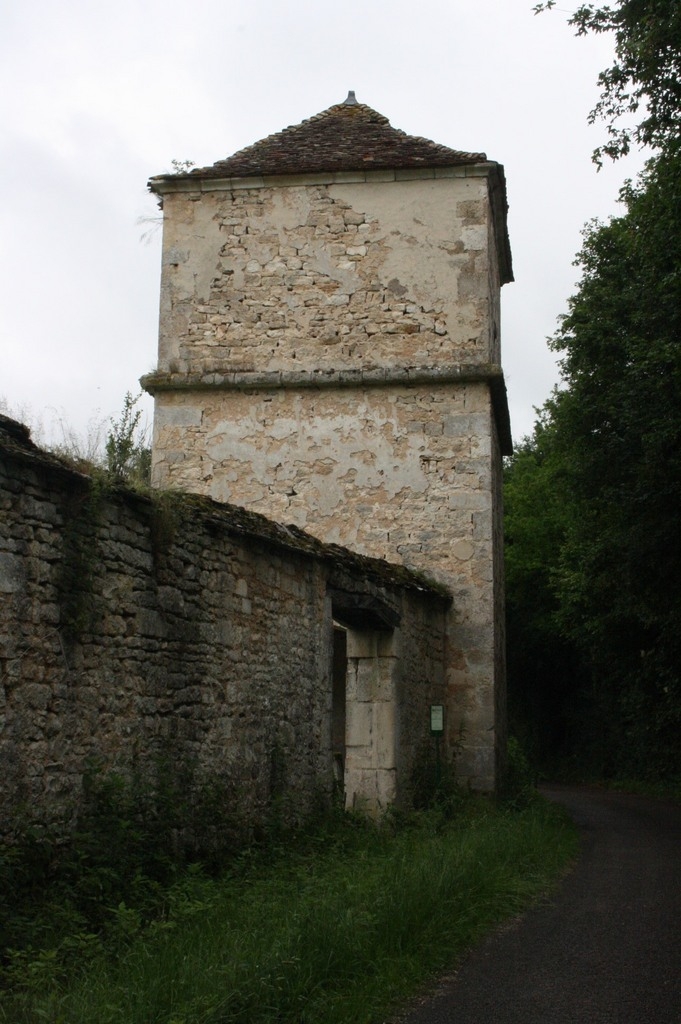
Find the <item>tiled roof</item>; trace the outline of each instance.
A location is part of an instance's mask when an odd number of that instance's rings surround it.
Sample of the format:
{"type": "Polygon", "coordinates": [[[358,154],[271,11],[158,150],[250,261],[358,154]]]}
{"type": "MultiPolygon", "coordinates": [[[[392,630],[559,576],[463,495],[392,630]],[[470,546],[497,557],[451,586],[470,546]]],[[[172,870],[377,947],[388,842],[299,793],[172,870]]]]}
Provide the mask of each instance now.
{"type": "Polygon", "coordinates": [[[446,167],[478,163],[486,160],[485,154],[461,152],[419,137],[411,136],[391,126],[387,118],[365,104],[357,102],[351,92],[346,101],[331,107],[317,115],[268,137],[209,167],[194,169],[183,177],[191,178],[244,177],[378,169],[407,169],[422,167],[446,167]]]}

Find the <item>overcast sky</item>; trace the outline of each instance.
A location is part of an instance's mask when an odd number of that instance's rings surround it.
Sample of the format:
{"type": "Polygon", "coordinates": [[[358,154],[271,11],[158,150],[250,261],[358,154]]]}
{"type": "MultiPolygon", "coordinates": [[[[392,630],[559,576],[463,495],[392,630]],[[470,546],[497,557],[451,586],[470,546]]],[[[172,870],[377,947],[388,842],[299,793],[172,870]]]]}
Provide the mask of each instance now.
{"type": "Polygon", "coordinates": [[[58,417],[85,433],[90,422],[119,413],[126,391],[138,392],[138,378],[155,367],[160,269],[160,232],[139,219],[156,217],[157,208],[145,185],[151,175],[170,171],[173,158],[209,164],[345,99],[349,89],[401,129],[459,150],[482,152],[505,166],[510,207],[509,226],[516,282],[503,288],[502,343],[514,438],[527,434],[557,378],[555,359],[545,344],[579,277],[573,262],[585,221],[617,212],[618,186],[642,167],[640,154],[597,174],[589,155],[604,138],[604,126],[588,127],[586,118],[598,95],[596,74],[610,62],[610,39],[575,39],[561,11],[534,17],[532,0],[338,0],[334,3],[311,0],[99,0],[0,0],[0,291],[1,397],[16,412],[48,425],[58,417]]]}

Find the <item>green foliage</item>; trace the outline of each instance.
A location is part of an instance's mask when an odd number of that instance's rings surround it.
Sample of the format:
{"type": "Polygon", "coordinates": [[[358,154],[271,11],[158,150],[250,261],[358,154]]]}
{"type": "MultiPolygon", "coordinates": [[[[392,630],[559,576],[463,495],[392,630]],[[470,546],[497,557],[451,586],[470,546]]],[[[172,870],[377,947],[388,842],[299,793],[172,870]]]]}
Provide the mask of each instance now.
{"type": "Polygon", "coordinates": [[[421,757],[416,761],[411,782],[412,802],[416,811],[431,811],[441,815],[448,820],[460,813],[468,795],[457,780],[455,764],[456,750],[452,759],[445,759],[441,752],[437,751],[435,744],[439,741],[431,737],[429,743],[421,752],[421,757]]]}
{"type": "Polygon", "coordinates": [[[86,966],[69,977],[52,970],[50,955],[39,953],[0,1006],[0,1019],[18,1024],[41,1020],[137,1024],[159,1021],[187,1024],[247,1021],[251,1024],[317,1024],[366,1024],[383,1020],[396,1004],[414,994],[429,974],[451,967],[455,958],[487,929],[531,903],[561,873],[575,850],[575,834],[558,814],[541,803],[518,814],[496,812],[489,802],[468,801],[461,814],[445,828],[427,814],[377,827],[352,816],[335,814],[324,827],[299,838],[269,858],[243,857],[220,879],[211,879],[194,867],[167,888],[165,916],[141,925],[131,904],[115,908],[118,935],[90,955],[85,937],[79,940],[87,954],[86,966]]]}
{"type": "MultiPolygon", "coordinates": [[[[606,775],[625,773],[656,777],[678,775],[681,729],[681,591],[681,533],[678,520],[681,494],[681,155],[669,153],[651,162],[639,183],[624,188],[625,214],[606,223],[589,226],[579,261],[583,277],[552,345],[563,354],[561,368],[565,387],[545,407],[544,418],[527,450],[520,453],[508,471],[509,639],[512,665],[519,639],[536,652],[544,645],[557,659],[562,648],[574,674],[574,686],[553,703],[571,733],[568,745],[585,770],[606,775]]],[[[538,693],[550,686],[535,678],[538,693]]]]}
{"type": "Polygon", "coordinates": [[[130,484],[148,484],[151,470],[151,451],[147,442],[146,433],[141,427],[142,411],[135,408],[142,394],[133,397],[131,393],[127,392],[124,399],[123,409],[118,420],[111,419],[111,427],[106,440],[106,465],[107,471],[112,479],[130,484]]]}
{"type": "Polygon", "coordinates": [[[582,668],[578,650],[560,629],[560,596],[558,583],[561,554],[569,527],[572,507],[570,487],[556,448],[556,427],[552,420],[552,406],[549,402],[536,425],[533,437],[524,441],[505,465],[504,479],[507,645],[509,728],[522,742],[534,763],[547,766],[569,750],[574,728],[575,700],[582,668]]]}
{"type": "Polygon", "coordinates": [[[148,440],[148,430],[143,426],[141,410],[135,408],[143,395],[132,396],[129,391],[125,396],[122,410],[118,419],[93,416],[89,422],[84,435],[80,435],[67,421],[65,412],[54,412],[50,423],[45,423],[41,417],[36,417],[27,407],[11,408],[4,397],[0,395],[0,411],[14,419],[29,426],[33,441],[51,452],[76,471],[97,477],[103,474],[109,477],[109,482],[143,486],[149,484],[151,465],[151,450],[148,440]]]}
{"type": "Polygon", "coordinates": [[[188,173],[195,165],[195,161],[187,159],[182,160],[178,159],[172,159],[171,163],[174,174],[183,175],[188,173]]]}
{"type": "Polygon", "coordinates": [[[626,215],[588,231],[580,260],[584,276],[553,345],[564,354],[561,370],[568,389],[554,416],[576,508],[561,558],[562,631],[586,652],[597,687],[595,709],[605,728],[608,706],[615,701],[622,743],[618,755],[643,771],[653,758],[667,773],[678,765],[678,738],[681,721],[681,596],[677,585],[681,570],[681,542],[678,515],[681,504],[681,256],[681,156],[653,161],[638,186],[625,189],[626,215]]]}
{"type": "MultiPolygon", "coordinates": [[[[681,535],[678,519],[681,496],[681,90],[681,7],[671,0],[619,0],[611,6],[584,3],[569,17],[578,34],[613,33],[616,61],[598,77],[602,95],[590,118],[607,121],[609,140],[594,156],[622,157],[633,142],[660,150],[636,184],[627,183],[621,194],[626,213],[606,224],[589,224],[579,259],[583,277],[552,344],[562,355],[563,387],[546,406],[535,435],[509,466],[506,484],[511,708],[539,756],[547,759],[540,736],[580,774],[671,779],[679,776],[681,723],[681,599],[678,582],[681,566],[681,535]],[[559,735],[546,726],[551,716],[561,724],[559,735]],[[633,118],[633,128],[622,124],[622,116],[633,118]]],[[[550,0],[536,5],[535,13],[557,6],[550,0]]]]}
{"type": "Polygon", "coordinates": [[[137,775],[128,780],[116,774],[104,774],[94,766],[84,779],[83,797],[76,821],[52,832],[34,826],[16,827],[12,842],[0,847],[0,985],[41,992],[60,985],[106,950],[108,955],[120,953],[153,922],[163,922],[174,899],[175,886],[186,871],[216,873],[234,861],[243,848],[247,834],[231,807],[226,785],[219,779],[200,779],[190,768],[160,761],[152,779],[137,775]]]}
{"type": "Polygon", "coordinates": [[[524,809],[539,798],[536,786],[536,777],[529,760],[519,741],[514,737],[509,737],[507,748],[507,763],[505,775],[500,788],[500,797],[503,805],[518,810],[524,809]]]}
{"type": "MultiPolygon", "coordinates": [[[[599,74],[600,98],[589,117],[590,123],[600,120],[606,121],[608,142],[595,151],[594,157],[599,164],[604,155],[616,159],[629,153],[631,142],[657,149],[675,148],[681,132],[681,7],[676,0],[619,0],[612,6],[589,3],[580,5],[570,16],[568,23],[576,29],[577,35],[612,33],[615,43],[615,62],[599,74]],[[632,128],[626,124],[627,119],[638,115],[640,119],[632,128]]],[[[555,0],[535,5],[535,14],[556,7],[555,0]]]]}

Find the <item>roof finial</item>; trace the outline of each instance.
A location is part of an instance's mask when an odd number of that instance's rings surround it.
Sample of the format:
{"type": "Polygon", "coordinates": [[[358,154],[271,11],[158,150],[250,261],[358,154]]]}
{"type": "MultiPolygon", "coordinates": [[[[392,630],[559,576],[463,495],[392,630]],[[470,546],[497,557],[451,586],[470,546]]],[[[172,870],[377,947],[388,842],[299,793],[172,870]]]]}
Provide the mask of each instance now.
{"type": "Polygon", "coordinates": [[[344,102],[344,105],[357,105],[358,103],[357,98],[356,100],[355,92],[351,90],[348,92],[348,96],[344,102]]]}

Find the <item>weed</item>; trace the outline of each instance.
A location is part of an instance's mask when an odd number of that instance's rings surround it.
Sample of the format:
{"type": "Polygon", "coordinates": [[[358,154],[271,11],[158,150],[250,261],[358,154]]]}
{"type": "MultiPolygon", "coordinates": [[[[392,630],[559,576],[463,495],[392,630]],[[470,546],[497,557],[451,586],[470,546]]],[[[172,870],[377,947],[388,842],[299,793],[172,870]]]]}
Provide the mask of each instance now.
{"type": "Polygon", "coordinates": [[[56,945],[13,956],[8,969],[15,988],[0,1009],[0,1020],[21,1024],[42,1020],[137,1024],[159,1021],[187,1024],[241,1022],[252,1024],[367,1024],[384,1019],[396,1003],[410,997],[430,973],[450,967],[463,949],[506,915],[514,914],[538,896],[562,870],[574,850],[574,833],[552,809],[539,802],[521,812],[497,811],[490,802],[467,799],[460,816],[446,823],[431,811],[379,825],[336,812],[313,831],[300,832],[270,851],[249,849],[231,860],[227,871],[211,879],[197,863],[179,873],[165,889],[163,911],[149,921],[132,901],[119,902],[110,912],[108,928],[95,938],[82,927],[56,945]],[[69,977],[66,971],[76,949],[83,968],[69,977]]]}
{"type": "Polygon", "coordinates": [[[507,746],[507,764],[506,771],[500,791],[500,798],[505,805],[519,810],[527,806],[537,797],[536,782],[536,776],[524,751],[517,739],[510,737],[507,746]]]}
{"type": "Polygon", "coordinates": [[[82,966],[105,949],[108,955],[125,949],[138,933],[166,917],[177,881],[194,864],[201,864],[201,870],[216,873],[235,858],[244,840],[237,816],[230,816],[225,784],[219,779],[201,780],[190,766],[173,766],[159,759],[153,778],[136,775],[129,779],[91,766],[85,776],[82,803],[70,833],[65,822],[53,831],[17,823],[12,841],[0,848],[0,984],[23,990],[61,985],[76,959],[82,966]]]}
{"type": "Polygon", "coordinates": [[[114,481],[125,482],[132,484],[148,484],[151,470],[151,450],[148,443],[147,432],[141,425],[142,411],[135,408],[142,395],[133,396],[128,391],[124,398],[123,409],[118,420],[111,419],[105,447],[107,472],[114,481]]]}

